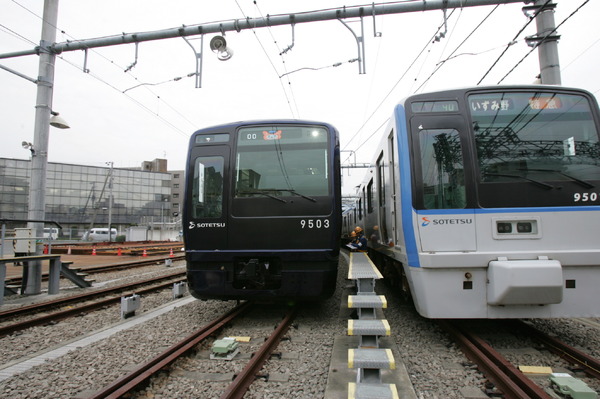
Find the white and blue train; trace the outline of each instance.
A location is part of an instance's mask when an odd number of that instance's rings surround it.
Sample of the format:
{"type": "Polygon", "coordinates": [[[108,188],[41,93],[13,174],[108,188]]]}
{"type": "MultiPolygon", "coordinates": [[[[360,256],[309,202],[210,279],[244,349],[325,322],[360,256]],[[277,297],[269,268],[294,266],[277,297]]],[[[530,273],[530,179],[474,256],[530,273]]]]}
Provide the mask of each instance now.
{"type": "Polygon", "coordinates": [[[343,227],[363,226],[369,243],[369,254],[384,275],[412,299],[418,312],[427,318],[523,318],[600,317],[600,117],[596,98],[586,91],[552,86],[497,86],[451,90],[411,96],[396,106],[366,177],[359,189],[358,199],[353,210],[344,213],[343,227]]]}

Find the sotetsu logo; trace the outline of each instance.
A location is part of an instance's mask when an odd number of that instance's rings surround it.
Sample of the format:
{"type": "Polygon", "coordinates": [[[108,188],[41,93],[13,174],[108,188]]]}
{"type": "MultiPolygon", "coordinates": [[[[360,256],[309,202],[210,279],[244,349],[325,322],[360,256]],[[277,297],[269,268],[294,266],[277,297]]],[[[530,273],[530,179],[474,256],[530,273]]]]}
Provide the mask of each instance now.
{"type": "Polygon", "coordinates": [[[422,217],[421,219],[422,221],[420,226],[425,227],[431,224],[434,225],[455,225],[472,224],[474,220],[470,218],[462,219],[445,218],[437,219],[431,219],[431,220],[427,217],[422,217]]]}

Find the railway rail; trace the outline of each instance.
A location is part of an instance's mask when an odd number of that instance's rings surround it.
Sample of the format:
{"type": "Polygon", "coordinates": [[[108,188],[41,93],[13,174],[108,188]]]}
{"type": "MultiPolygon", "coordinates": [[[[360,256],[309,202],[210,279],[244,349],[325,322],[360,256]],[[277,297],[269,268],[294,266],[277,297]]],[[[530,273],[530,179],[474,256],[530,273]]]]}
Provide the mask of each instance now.
{"type": "Polygon", "coordinates": [[[75,303],[80,303],[100,297],[106,298],[89,303],[74,306],[51,313],[39,316],[23,321],[6,325],[0,327],[0,337],[30,327],[62,319],[88,311],[119,302],[124,292],[134,290],[138,294],[143,294],[166,288],[177,282],[184,280],[185,276],[185,272],[175,272],[170,274],[109,288],[92,291],[81,294],[7,310],[0,312],[0,322],[13,318],[33,313],[39,313],[51,311],[53,309],[75,303]]]}
{"type": "Polygon", "coordinates": [[[551,397],[536,384],[525,376],[501,355],[482,339],[460,327],[458,324],[446,320],[440,321],[440,325],[456,340],[463,349],[467,357],[476,363],[484,374],[500,389],[507,399],[551,399],[551,397]]]}
{"type": "Polygon", "coordinates": [[[241,399],[254,380],[256,375],[260,370],[264,363],[268,359],[275,349],[293,321],[297,312],[297,307],[293,307],[260,349],[254,355],[240,374],[239,373],[232,383],[226,390],[220,399],[241,399]]]}
{"type": "MultiPolygon", "coordinates": [[[[475,362],[488,379],[494,383],[507,399],[549,399],[553,398],[547,392],[519,370],[499,353],[489,344],[460,324],[449,320],[439,320],[441,327],[451,335],[462,348],[468,358],[475,362]]],[[[585,373],[596,378],[600,378],[600,361],[538,330],[532,326],[520,320],[513,320],[513,327],[542,343],[550,350],[556,354],[581,368],[585,373]]]]}
{"type": "MultiPolygon", "coordinates": [[[[176,255],[172,256],[168,255],[169,256],[153,257],[151,259],[141,260],[138,259],[111,264],[101,264],[94,266],[87,266],[81,269],[82,272],[93,274],[97,274],[113,272],[121,270],[147,266],[166,261],[170,259],[172,262],[185,260],[185,255],[176,255]]],[[[8,285],[16,285],[20,286],[22,282],[22,277],[12,277],[6,279],[5,282],[8,285]]],[[[41,278],[45,281],[48,281],[48,273],[43,273],[41,278]]]]}
{"type": "MultiPolygon", "coordinates": [[[[89,399],[112,398],[119,398],[137,389],[160,371],[174,362],[179,358],[192,350],[206,339],[215,334],[225,325],[249,311],[253,307],[253,302],[244,302],[198,330],[181,341],[172,346],[146,363],[141,365],[130,373],[115,381],[111,384],[93,394],[89,399]]],[[[255,352],[243,370],[237,375],[221,397],[221,399],[241,399],[254,380],[256,375],[273,352],[296,316],[297,307],[293,307],[257,352],[255,352]]]]}
{"type": "Polygon", "coordinates": [[[525,331],[528,335],[541,342],[545,345],[545,347],[565,360],[582,368],[585,373],[597,379],[600,379],[600,360],[593,357],[557,339],[546,334],[523,321],[515,320],[514,322],[516,327],[525,331]]]}

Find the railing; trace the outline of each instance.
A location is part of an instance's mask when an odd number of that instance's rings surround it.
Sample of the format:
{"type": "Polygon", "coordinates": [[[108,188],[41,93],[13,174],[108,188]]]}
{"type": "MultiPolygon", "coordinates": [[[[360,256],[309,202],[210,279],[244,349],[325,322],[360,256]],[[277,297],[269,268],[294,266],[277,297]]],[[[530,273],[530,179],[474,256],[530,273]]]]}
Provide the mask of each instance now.
{"type": "MultiPolygon", "coordinates": [[[[55,226],[60,229],[62,229],[62,227],[58,222],[54,221],[43,220],[21,219],[14,219],[0,218],[0,223],[2,223],[0,237],[0,258],[4,257],[5,240],[6,232],[6,222],[28,223],[30,222],[34,223],[38,223],[51,224],[55,226]]],[[[12,240],[28,239],[39,240],[46,240],[50,243],[51,236],[47,238],[42,236],[43,237],[28,237],[12,238],[12,240]]]]}

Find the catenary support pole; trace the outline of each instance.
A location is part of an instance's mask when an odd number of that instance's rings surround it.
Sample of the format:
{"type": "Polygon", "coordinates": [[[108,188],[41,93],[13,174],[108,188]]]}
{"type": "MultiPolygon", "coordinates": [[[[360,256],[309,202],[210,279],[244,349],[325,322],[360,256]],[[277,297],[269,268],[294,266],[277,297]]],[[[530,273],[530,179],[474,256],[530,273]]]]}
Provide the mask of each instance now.
{"type": "Polygon", "coordinates": [[[535,6],[543,7],[536,18],[537,33],[536,38],[541,41],[538,47],[538,51],[541,79],[541,84],[561,85],[561,79],[558,49],[558,42],[559,36],[555,31],[556,27],[554,17],[554,11],[556,4],[551,1],[543,0],[536,0],[535,6]]]}
{"type": "MultiPolygon", "coordinates": [[[[45,0],[44,7],[41,38],[39,52],[39,75],[37,81],[37,93],[34,132],[34,138],[31,165],[30,189],[28,207],[28,220],[45,220],[45,190],[47,170],[50,118],[52,105],[55,61],[55,53],[50,50],[50,46],[56,41],[56,30],[58,14],[58,0],[45,0]]],[[[41,262],[37,261],[29,265],[27,272],[27,283],[25,291],[25,295],[35,295],[41,293],[41,262]]],[[[40,256],[43,251],[42,237],[44,224],[39,222],[30,222],[27,227],[32,228],[37,242],[35,254],[40,256]]]]}

